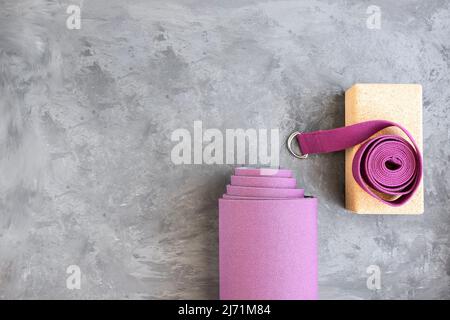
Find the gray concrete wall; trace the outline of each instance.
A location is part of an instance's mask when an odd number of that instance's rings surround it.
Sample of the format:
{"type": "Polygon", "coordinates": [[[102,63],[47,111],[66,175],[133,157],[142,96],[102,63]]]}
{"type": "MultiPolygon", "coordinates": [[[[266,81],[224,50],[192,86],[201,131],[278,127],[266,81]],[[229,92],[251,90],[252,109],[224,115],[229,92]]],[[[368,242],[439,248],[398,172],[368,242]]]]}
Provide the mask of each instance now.
{"type": "Polygon", "coordinates": [[[282,144],[280,159],[282,166],[294,169],[300,185],[320,199],[319,220],[320,252],[319,264],[320,296],[324,299],[450,299],[449,137],[450,70],[450,9],[448,1],[265,1],[209,0],[129,1],[109,0],[75,1],[0,1],[0,298],[125,298],[210,298],[218,298],[218,254],[217,199],[225,190],[233,165],[174,165],[169,157],[174,144],[169,137],[176,128],[192,129],[194,120],[202,120],[205,128],[281,128],[280,144],[293,129],[327,129],[344,124],[343,91],[356,82],[422,83],[424,92],[425,215],[419,216],[357,216],[344,211],[344,156],[342,152],[299,161],[289,155],[282,144]],[[377,264],[381,270],[381,289],[373,292],[366,287],[366,267],[377,264]],[[66,26],[68,4],[81,5],[81,30],[70,30],[66,26]],[[81,271],[81,289],[66,289],[67,266],[78,265],[81,271]],[[381,29],[369,29],[366,24],[370,4],[381,8],[381,29]]]}

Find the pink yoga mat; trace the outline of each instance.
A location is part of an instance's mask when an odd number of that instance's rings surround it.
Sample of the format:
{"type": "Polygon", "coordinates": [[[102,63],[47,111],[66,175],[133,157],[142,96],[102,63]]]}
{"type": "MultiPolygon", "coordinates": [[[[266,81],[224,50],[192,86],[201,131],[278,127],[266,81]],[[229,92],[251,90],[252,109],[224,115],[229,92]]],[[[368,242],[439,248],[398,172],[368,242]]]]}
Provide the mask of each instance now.
{"type": "Polygon", "coordinates": [[[296,188],[296,178],[273,177],[271,176],[267,177],[263,176],[258,177],[254,176],[239,176],[233,175],[235,176],[231,176],[231,185],[236,186],[264,187],[279,188],[296,188]]]}
{"type": "Polygon", "coordinates": [[[227,193],[219,201],[219,239],[220,299],[318,299],[317,268],[317,198],[303,198],[303,189],[294,189],[289,183],[286,188],[281,187],[277,178],[288,179],[293,175],[289,170],[281,170],[282,177],[271,174],[272,178],[253,168],[240,168],[235,171],[235,175],[256,177],[251,180],[246,180],[246,187],[238,186],[231,185],[227,186],[227,193]],[[255,188],[247,184],[253,180],[255,188]],[[268,183],[267,179],[272,179],[273,184],[268,183]],[[262,183],[267,187],[260,187],[262,183]]]}
{"type": "Polygon", "coordinates": [[[304,189],[284,188],[271,188],[249,187],[227,185],[227,195],[239,196],[260,197],[267,198],[265,197],[274,198],[281,198],[279,197],[296,198],[303,197],[304,193],[304,189]]]}
{"type": "Polygon", "coordinates": [[[239,176],[263,176],[282,177],[291,178],[293,175],[291,170],[283,169],[262,168],[258,168],[238,167],[240,168],[235,168],[234,175],[239,176]]]}

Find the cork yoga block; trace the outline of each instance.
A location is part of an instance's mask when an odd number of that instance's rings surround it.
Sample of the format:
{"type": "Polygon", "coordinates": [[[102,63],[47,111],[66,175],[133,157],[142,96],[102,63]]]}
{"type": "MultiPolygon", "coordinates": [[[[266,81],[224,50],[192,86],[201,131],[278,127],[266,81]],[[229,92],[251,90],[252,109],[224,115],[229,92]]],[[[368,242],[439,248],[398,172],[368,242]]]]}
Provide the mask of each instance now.
{"type": "MultiPolygon", "coordinates": [[[[422,115],[422,87],[418,84],[355,84],[345,92],[345,122],[346,126],[370,120],[389,120],[403,125],[413,136],[422,154],[423,150],[422,115]]],[[[352,170],[352,163],[354,156],[360,145],[358,145],[346,150],[345,159],[345,177],[346,209],[361,214],[422,214],[424,210],[423,181],[410,201],[399,207],[392,207],[377,200],[361,189],[353,177],[352,170]]],[[[377,133],[373,137],[384,134],[396,134],[408,139],[400,129],[393,127],[389,127],[377,133]]]]}

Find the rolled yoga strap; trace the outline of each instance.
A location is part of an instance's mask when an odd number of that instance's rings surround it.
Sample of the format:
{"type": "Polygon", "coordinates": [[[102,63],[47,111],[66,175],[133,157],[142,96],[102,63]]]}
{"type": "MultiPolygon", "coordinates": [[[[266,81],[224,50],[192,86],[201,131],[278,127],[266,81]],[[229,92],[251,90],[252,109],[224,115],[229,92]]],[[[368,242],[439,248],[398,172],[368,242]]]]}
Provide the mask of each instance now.
{"type": "Polygon", "coordinates": [[[354,179],[363,190],[380,201],[391,206],[400,206],[407,202],[414,194],[418,187],[422,178],[422,171],[423,167],[421,153],[414,139],[407,129],[394,122],[382,120],[374,120],[329,130],[323,130],[306,133],[300,133],[296,135],[300,150],[303,155],[325,153],[343,150],[361,143],[368,139],[357,151],[352,163],[352,171],[354,179]],[[392,126],[399,127],[411,141],[409,142],[399,136],[393,135],[382,135],[369,139],[373,135],[383,129],[392,126]],[[394,200],[387,200],[379,194],[395,196],[394,200]]]}
{"type": "Polygon", "coordinates": [[[290,170],[259,169],[249,168],[236,168],[227,191],[219,201],[219,251],[220,299],[318,299],[317,235],[317,198],[304,198],[303,189],[295,189],[293,184],[295,181],[290,170]]]}

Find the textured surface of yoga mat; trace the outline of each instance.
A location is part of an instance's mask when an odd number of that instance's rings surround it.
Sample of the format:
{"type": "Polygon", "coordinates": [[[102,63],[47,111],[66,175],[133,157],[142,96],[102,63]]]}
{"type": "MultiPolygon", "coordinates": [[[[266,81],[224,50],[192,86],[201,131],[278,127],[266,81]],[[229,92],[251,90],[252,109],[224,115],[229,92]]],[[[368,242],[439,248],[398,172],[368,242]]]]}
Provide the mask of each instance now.
{"type": "MultiPolygon", "coordinates": [[[[240,175],[231,176],[231,185],[227,185],[227,192],[219,201],[219,253],[220,299],[318,299],[317,240],[317,198],[303,198],[303,189],[295,189],[295,179],[283,177],[267,176],[267,171],[250,168],[236,168],[234,172],[240,175]],[[246,186],[235,186],[234,183],[245,184],[246,186]]],[[[291,176],[292,172],[285,169],[281,171],[284,176],[291,176]]]]}
{"type": "Polygon", "coordinates": [[[229,195],[241,196],[260,197],[283,197],[292,198],[303,197],[304,193],[304,189],[288,188],[279,188],[257,187],[248,187],[228,185],[226,186],[228,196],[229,195]]]}
{"type": "Polygon", "coordinates": [[[236,168],[235,168],[234,172],[235,176],[259,176],[278,177],[291,178],[293,175],[292,171],[287,169],[282,169],[262,168],[240,167],[236,168]]]}
{"type": "Polygon", "coordinates": [[[291,200],[231,200],[221,199],[219,205],[219,245],[220,299],[318,299],[318,292],[317,279],[318,274],[317,257],[317,198],[304,198],[291,200]]]}
{"type": "MultiPolygon", "coordinates": [[[[422,87],[417,84],[355,84],[345,92],[345,126],[371,120],[387,120],[399,123],[409,131],[414,138],[421,152],[423,143],[422,124],[422,87]]],[[[423,180],[420,184],[412,198],[406,203],[398,207],[392,207],[379,201],[371,196],[360,187],[355,180],[352,173],[352,165],[354,156],[360,145],[345,150],[345,196],[346,208],[354,212],[364,214],[422,214],[424,209],[423,180]]],[[[398,135],[408,140],[404,133],[399,128],[389,127],[373,135],[391,134],[398,135]]]]}
{"type": "Polygon", "coordinates": [[[262,177],[240,176],[235,176],[231,176],[231,184],[235,186],[248,186],[257,187],[280,188],[295,188],[297,183],[295,178],[290,178],[268,177],[260,176],[262,177]]]}

